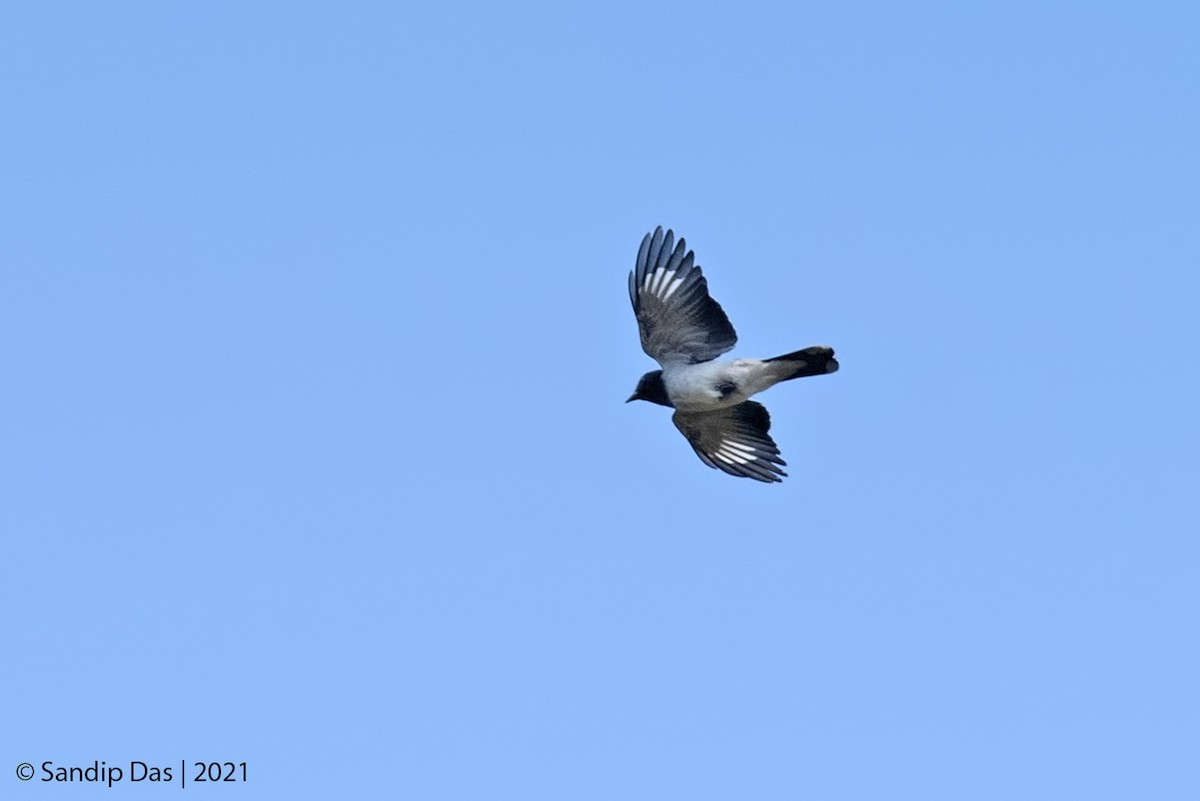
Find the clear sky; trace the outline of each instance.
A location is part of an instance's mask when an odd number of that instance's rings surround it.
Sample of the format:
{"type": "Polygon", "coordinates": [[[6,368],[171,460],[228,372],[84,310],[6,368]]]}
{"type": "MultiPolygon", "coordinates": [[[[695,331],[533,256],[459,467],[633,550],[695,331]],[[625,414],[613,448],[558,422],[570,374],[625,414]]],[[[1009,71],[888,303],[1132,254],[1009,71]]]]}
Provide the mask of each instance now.
{"type": "Polygon", "coordinates": [[[0,705],[0,797],[118,797],[151,789],[41,783],[41,767],[247,761],[248,783],[186,791],[249,798],[971,801],[1200,798],[1200,382],[1200,14],[1195,3],[331,4],[323,3],[10,3],[0,21],[0,513],[6,686],[0,705]],[[641,352],[625,286],[641,237],[659,223],[686,237],[741,337],[735,355],[768,357],[817,343],[836,347],[842,371],[778,386],[764,395],[791,477],[775,487],[725,476],[702,465],[659,406],[622,403],[652,362],[641,352]],[[21,761],[39,769],[27,784],[12,773],[21,761]]]}

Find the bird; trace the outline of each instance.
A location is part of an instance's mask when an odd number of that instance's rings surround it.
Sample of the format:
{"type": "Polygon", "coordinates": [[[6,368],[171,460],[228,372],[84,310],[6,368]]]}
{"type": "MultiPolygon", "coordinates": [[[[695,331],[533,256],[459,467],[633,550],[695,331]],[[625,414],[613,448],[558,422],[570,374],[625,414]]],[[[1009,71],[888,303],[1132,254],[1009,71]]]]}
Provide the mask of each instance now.
{"type": "Polygon", "coordinates": [[[731,475],[773,484],[784,480],[786,464],[769,432],[771,423],[766,407],[749,398],[785,380],[836,372],[840,367],[831,347],[815,346],[767,359],[716,359],[733,348],[738,337],[723,308],[709,295],[707,281],[683,237],[675,241],[674,231],[659,228],[643,237],[629,281],[629,292],[639,329],[642,348],[662,368],[645,373],[626,402],[641,400],[675,409],[672,420],[704,464],[731,475]]]}

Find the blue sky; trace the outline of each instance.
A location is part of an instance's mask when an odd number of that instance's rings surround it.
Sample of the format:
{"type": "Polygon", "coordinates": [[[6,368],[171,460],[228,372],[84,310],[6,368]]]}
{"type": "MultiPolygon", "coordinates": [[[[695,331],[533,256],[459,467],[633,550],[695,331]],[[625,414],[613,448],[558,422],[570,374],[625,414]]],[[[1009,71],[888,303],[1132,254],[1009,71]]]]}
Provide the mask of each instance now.
{"type": "Polygon", "coordinates": [[[0,43],[5,115],[0,120],[0,514],[8,690],[0,704],[4,797],[93,795],[98,787],[18,782],[11,765],[246,760],[250,781],[211,791],[248,798],[590,799],[1191,799],[1199,795],[1200,702],[1197,313],[1200,290],[1200,15],[1192,3],[676,4],[17,4],[4,12],[0,43]],[[768,356],[823,342],[837,348],[841,373],[782,385],[764,395],[791,477],[776,487],[731,478],[702,466],[660,407],[621,403],[646,369],[624,284],[641,236],[660,223],[685,236],[741,336],[736,355],[768,356]]]}

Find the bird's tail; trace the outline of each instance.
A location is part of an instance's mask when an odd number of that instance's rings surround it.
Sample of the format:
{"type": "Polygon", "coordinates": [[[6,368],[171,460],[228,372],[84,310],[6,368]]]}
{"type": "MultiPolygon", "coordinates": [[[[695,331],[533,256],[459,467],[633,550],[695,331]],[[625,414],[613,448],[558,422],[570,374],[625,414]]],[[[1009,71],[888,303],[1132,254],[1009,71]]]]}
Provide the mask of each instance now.
{"type": "Polygon", "coordinates": [[[765,360],[768,363],[777,363],[780,370],[779,382],[807,376],[821,375],[834,372],[839,369],[839,364],[835,358],[833,349],[825,346],[815,346],[765,360]]]}

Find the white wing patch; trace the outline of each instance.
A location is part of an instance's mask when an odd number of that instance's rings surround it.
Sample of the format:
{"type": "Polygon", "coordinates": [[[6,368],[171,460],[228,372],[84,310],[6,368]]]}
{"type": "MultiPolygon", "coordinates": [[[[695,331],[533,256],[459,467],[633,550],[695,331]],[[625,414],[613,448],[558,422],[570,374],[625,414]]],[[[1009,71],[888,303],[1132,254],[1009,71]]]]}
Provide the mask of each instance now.
{"type": "Polygon", "coordinates": [[[677,275],[677,271],[663,267],[655,270],[647,275],[643,285],[643,289],[650,292],[661,299],[665,299],[668,295],[663,292],[664,286],[668,280],[668,276],[673,276],[677,275]]]}
{"type": "Polygon", "coordinates": [[[664,291],[659,295],[665,302],[684,282],[684,278],[678,274],[676,278],[669,282],[664,291]]]}
{"type": "Polygon", "coordinates": [[[743,443],[727,439],[722,441],[720,446],[713,454],[727,463],[747,464],[757,459],[754,448],[743,443]]]}
{"type": "Polygon", "coordinates": [[[647,275],[643,283],[643,291],[650,293],[665,302],[685,283],[686,273],[668,268],[660,268],[647,275]]]}

